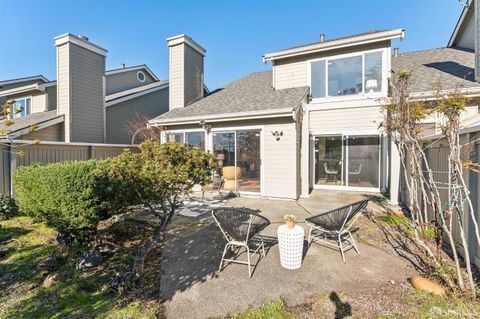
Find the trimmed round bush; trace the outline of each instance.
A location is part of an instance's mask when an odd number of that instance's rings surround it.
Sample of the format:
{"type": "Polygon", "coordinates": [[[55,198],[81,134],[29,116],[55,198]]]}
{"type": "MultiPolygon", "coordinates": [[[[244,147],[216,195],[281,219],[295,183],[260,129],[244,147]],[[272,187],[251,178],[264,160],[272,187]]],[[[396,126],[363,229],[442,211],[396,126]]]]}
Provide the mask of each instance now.
{"type": "Polygon", "coordinates": [[[107,174],[111,160],[88,160],[86,161],[65,162],[46,165],[34,165],[20,168],[15,171],[13,180],[15,192],[20,211],[38,221],[42,221],[58,230],[62,239],[68,244],[87,244],[95,234],[98,223],[112,214],[133,203],[134,197],[126,192],[127,188],[122,186],[118,181],[107,174]]]}

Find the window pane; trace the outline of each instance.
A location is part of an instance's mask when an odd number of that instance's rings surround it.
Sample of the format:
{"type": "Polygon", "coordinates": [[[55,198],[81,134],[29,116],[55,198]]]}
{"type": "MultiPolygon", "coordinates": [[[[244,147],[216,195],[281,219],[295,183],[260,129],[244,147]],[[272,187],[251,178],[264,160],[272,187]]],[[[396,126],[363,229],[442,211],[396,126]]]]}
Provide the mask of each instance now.
{"type": "Polygon", "coordinates": [[[343,165],[343,140],[341,135],[337,136],[323,136],[315,138],[315,183],[323,185],[343,185],[342,175],[343,165]]]}
{"type": "Polygon", "coordinates": [[[186,142],[187,146],[192,147],[196,147],[204,150],[205,148],[205,133],[203,132],[189,132],[185,133],[186,142]]]}
{"type": "Polygon", "coordinates": [[[379,187],[379,169],[380,161],[379,157],[380,153],[379,138],[378,136],[370,137],[364,137],[357,136],[348,138],[348,186],[367,187],[373,187],[375,188],[379,187]]]}
{"type": "Polygon", "coordinates": [[[11,114],[12,118],[18,118],[22,117],[26,115],[26,99],[24,98],[15,100],[12,106],[11,114]]]}
{"type": "Polygon", "coordinates": [[[172,142],[183,143],[183,133],[167,133],[166,136],[166,141],[168,142],[172,142]]]}
{"type": "Polygon", "coordinates": [[[318,98],[325,97],[325,61],[320,61],[316,62],[312,62],[311,65],[311,90],[312,98],[318,98]]]}
{"type": "Polygon", "coordinates": [[[240,176],[237,176],[238,180],[238,190],[252,192],[260,192],[260,165],[261,161],[260,152],[260,130],[242,130],[236,132],[236,138],[237,166],[241,171],[240,176]]]}
{"type": "Polygon", "coordinates": [[[366,93],[381,92],[382,88],[382,52],[375,52],[371,53],[365,54],[365,85],[366,93]]]}
{"type": "Polygon", "coordinates": [[[362,93],[362,55],[353,57],[331,60],[328,63],[328,96],[336,96],[353,95],[362,93]]]}

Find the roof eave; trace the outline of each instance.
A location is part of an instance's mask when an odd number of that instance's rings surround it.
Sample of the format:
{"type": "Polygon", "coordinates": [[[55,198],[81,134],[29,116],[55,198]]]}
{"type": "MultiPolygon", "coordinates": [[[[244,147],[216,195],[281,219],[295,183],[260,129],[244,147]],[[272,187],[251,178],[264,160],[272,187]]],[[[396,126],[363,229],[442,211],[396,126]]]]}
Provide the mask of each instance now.
{"type": "Polygon", "coordinates": [[[465,7],[464,7],[460,16],[451,35],[448,43],[448,47],[452,47],[454,45],[455,41],[456,38],[462,25],[464,20],[467,15],[467,14],[471,7],[472,1],[470,0],[468,0],[468,2],[465,7]]]}
{"type": "Polygon", "coordinates": [[[270,61],[302,55],[332,50],[342,48],[366,44],[391,40],[397,38],[403,39],[405,36],[405,29],[396,29],[387,31],[363,35],[355,37],[329,41],[322,43],[318,43],[303,47],[283,50],[271,53],[265,54],[263,58],[264,63],[270,61]]]}
{"type": "Polygon", "coordinates": [[[143,91],[134,93],[124,96],[116,98],[106,101],[105,106],[105,107],[109,107],[135,98],[141,97],[141,96],[155,92],[169,87],[169,83],[168,82],[162,85],[147,89],[143,91]]]}
{"type": "Polygon", "coordinates": [[[141,65],[123,68],[111,70],[105,72],[106,75],[111,75],[119,73],[144,69],[155,81],[160,81],[157,76],[153,73],[146,64],[141,65]]]}
{"type": "MultiPolygon", "coordinates": [[[[39,127],[38,128],[32,132],[34,132],[46,128],[50,126],[64,122],[64,115],[59,115],[53,118],[44,120],[34,124],[39,127]]],[[[30,125],[23,127],[9,133],[8,136],[11,139],[13,139],[31,132],[31,125],[30,125]]],[[[6,138],[6,136],[4,135],[0,135],[0,138],[6,138]]]]}
{"type": "Polygon", "coordinates": [[[292,116],[293,108],[283,108],[283,109],[260,111],[241,112],[213,115],[209,115],[189,117],[178,118],[170,119],[153,119],[149,121],[149,124],[154,126],[165,125],[178,125],[195,124],[201,121],[205,121],[210,123],[213,122],[236,121],[260,118],[270,118],[292,116]]]}

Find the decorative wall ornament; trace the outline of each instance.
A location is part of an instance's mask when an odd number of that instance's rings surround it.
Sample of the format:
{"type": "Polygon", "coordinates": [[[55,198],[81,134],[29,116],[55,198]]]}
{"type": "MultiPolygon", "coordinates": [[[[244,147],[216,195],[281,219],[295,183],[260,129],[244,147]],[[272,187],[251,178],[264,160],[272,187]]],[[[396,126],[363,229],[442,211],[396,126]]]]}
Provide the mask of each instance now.
{"type": "Polygon", "coordinates": [[[283,131],[273,131],[271,132],[274,137],[275,137],[276,141],[279,141],[280,139],[283,135],[283,131]]]}
{"type": "Polygon", "coordinates": [[[207,134],[210,133],[211,128],[212,126],[211,124],[207,124],[205,121],[201,121],[200,124],[202,127],[207,133],[207,134]]]}

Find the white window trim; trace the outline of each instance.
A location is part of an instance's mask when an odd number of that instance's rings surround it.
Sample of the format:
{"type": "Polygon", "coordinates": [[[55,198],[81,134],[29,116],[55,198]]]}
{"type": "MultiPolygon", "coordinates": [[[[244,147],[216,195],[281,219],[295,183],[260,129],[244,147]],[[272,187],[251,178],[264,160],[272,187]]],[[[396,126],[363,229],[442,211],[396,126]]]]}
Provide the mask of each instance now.
{"type": "Polygon", "coordinates": [[[15,117],[14,118],[15,114],[13,114],[13,110],[12,108],[11,113],[9,117],[11,119],[16,119],[24,117],[30,114],[32,114],[32,110],[33,106],[32,103],[33,99],[31,94],[30,96],[24,96],[16,98],[13,98],[14,101],[25,99],[30,99],[30,113],[27,113],[27,110],[25,110],[25,116],[15,117]]]}
{"type": "Polygon", "coordinates": [[[143,83],[144,82],[146,81],[146,76],[144,72],[142,71],[138,71],[137,73],[137,77],[138,81],[143,83]],[[143,80],[140,79],[140,74],[144,75],[143,76],[143,80]]]}
{"type": "Polygon", "coordinates": [[[388,60],[387,62],[388,54],[388,48],[381,48],[379,49],[375,49],[344,54],[308,60],[308,83],[310,90],[310,96],[312,96],[311,69],[312,62],[325,61],[325,92],[326,96],[321,98],[312,98],[312,103],[321,102],[346,101],[351,100],[361,100],[367,98],[374,98],[387,96],[388,90],[388,60]],[[328,96],[328,62],[331,60],[336,60],[356,56],[362,56],[362,93],[354,95],[336,96],[328,96]],[[381,92],[369,93],[365,93],[365,55],[374,52],[382,52],[382,88],[381,92]]]}

